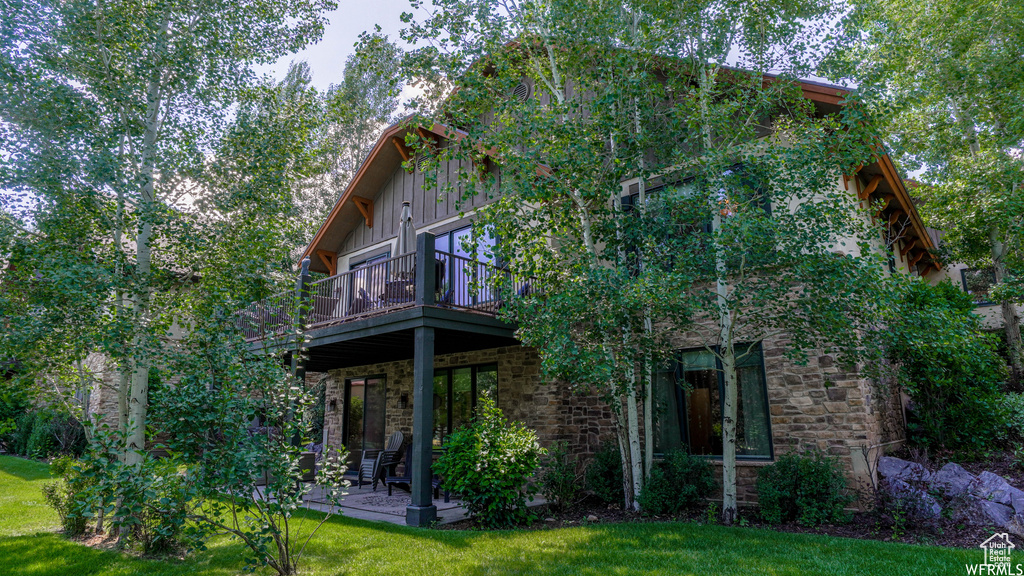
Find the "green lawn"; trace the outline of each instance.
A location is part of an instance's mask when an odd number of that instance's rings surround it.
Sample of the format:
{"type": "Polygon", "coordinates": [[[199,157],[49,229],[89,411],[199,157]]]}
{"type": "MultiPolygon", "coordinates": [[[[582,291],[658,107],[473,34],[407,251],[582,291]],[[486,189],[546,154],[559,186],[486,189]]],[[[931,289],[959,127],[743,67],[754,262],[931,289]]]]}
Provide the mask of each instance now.
{"type": "MultiPolygon", "coordinates": [[[[475,532],[433,531],[338,518],[325,525],[308,554],[303,574],[352,576],[425,574],[570,575],[641,574],[645,575],[730,574],[898,575],[964,574],[964,564],[982,561],[980,552],[772,532],[765,530],[672,523],[598,525],[547,531],[475,532]]],[[[210,550],[183,561],[138,559],[116,553],[99,551],[64,540],[56,533],[57,519],[41,498],[40,487],[48,478],[46,465],[0,455],[0,573],[36,576],[123,575],[239,575],[243,548],[223,538],[212,542],[210,550]]]]}

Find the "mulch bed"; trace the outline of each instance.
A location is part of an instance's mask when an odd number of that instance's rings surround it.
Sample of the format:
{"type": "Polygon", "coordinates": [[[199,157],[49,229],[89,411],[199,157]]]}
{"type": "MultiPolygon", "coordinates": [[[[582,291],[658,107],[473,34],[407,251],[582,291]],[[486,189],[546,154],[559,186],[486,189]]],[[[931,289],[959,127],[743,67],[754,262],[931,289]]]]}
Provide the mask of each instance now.
{"type": "MultiPolygon", "coordinates": [[[[944,518],[931,528],[908,528],[904,534],[895,534],[892,527],[884,523],[873,513],[855,513],[851,521],[847,524],[806,527],[793,523],[770,525],[758,519],[755,510],[741,510],[741,526],[793,533],[825,535],[829,536],[971,549],[996,532],[993,528],[963,525],[944,518]]],[[[591,498],[568,511],[554,511],[544,507],[536,509],[540,519],[528,525],[519,525],[517,529],[530,530],[541,530],[616,523],[639,523],[676,521],[702,524],[709,522],[709,511],[705,509],[685,513],[678,516],[646,516],[622,510],[619,506],[609,506],[591,498]]],[[[436,527],[442,530],[483,530],[473,519],[436,527]]]]}

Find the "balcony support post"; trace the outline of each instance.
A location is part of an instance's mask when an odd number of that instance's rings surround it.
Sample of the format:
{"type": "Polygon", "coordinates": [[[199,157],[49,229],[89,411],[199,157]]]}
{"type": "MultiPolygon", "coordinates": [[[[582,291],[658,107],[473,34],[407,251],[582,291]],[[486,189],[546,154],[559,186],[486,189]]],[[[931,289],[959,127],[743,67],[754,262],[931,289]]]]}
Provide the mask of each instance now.
{"type": "MultiPolygon", "coordinates": [[[[437,519],[437,511],[432,502],[432,471],[434,375],[434,328],[426,326],[422,326],[414,328],[414,369],[413,416],[411,505],[407,507],[407,525],[425,527],[430,525],[437,519]]],[[[423,250],[418,250],[417,255],[423,254],[423,250]]],[[[429,262],[433,263],[432,253],[429,262]]],[[[425,270],[420,265],[419,270],[425,270]]]]}
{"type": "Polygon", "coordinates": [[[428,233],[420,233],[416,238],[415,291],[415,303],[419,306],[431,306],[435,304],[435,295],[437,287],[435,247],[435,235],[428,233]]]}

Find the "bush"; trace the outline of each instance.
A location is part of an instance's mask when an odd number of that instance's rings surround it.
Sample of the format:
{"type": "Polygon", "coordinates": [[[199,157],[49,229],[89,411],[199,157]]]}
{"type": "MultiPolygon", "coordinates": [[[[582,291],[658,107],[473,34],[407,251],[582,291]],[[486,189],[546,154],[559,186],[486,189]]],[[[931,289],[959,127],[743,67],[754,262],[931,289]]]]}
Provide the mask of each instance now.
{"type": "Polygon", "coordinates": [[[788,521],[795,521],[804,526],[814,526],[824,523],[836,523],[848,521],[849,517],[843,509],[854,499],[848,492],[847,483],[838,460],[815,451],[810,451],[804,455],[792,453],[779,457],[776,462],[761,469],[758,475],[757,486],[761,517],[770,524],[788,521]]]}
{"type": "Polygon", "coordinates": [[[44,458],[59,454],[68,454],[80,456],[85,446],[85,432],[83,426],[72,416],[45,410],[36,412],[23,454],[39,458],[44,458]]]}
{"type": "Polygon", "coordinates": [[[484,397],[477,406],[477,414],[472,423],[455,431],[450,437],[446,451],[438,460],[435,469],[443,478],[447,490],[460,494],[469,511],[485,526],[493,528],[507,527],[533,518],[526,505],[527,498],[531,499],[537,488],[526,481],[537,471],[540,458],[545,452],[537,443],[536,433],[527,429],[520,423],[509,423],[491,399],[484,397]]]}
{"type": "Polygon", "coordinates": [[[617,446],[612,443],[606,443],[594,456],[587,468],[586,477],[586,488],[606,504],[620,504],[624,502],[623,476],[621,455],[617,446]]]}
{"type": "Polygon", "coordinates": [[[0,447],[15,453],[14,446],[20,418],[30,409],[31,405],[24,387],[13,385],[8,381],[0,380],[0,447]]]}
{"type": "Polygon", "coordinates": [[[1024,440],[1024,393],[1006,393],[1003,402],[1007,418],[1007,436],[1012,440],[1019,442],[1024,440]]]}
{"type": "Polygon", "coordinates": [[[76,536],[85,533],[88,517],[85,511],[86,491],[95,484],[95,480],[82,474],[78,460],[68,456],[63,456],[53,460],[50,465],[51,475],[59,479],[55,482],[44,484],[42,490],[45,500],[58,513],[63,531],[67,536],[76,536]]]}
{"type": "Polygon", "coordinates": [[[52,433],[52,422],[54,414],[44,411],[37,412],[27,444],[25,454],[32,457],[39,458],[44,458],[57,452],[57,448],[55,439],[52,433]]]}
{"type": "Polygon", "coordinates": [[[685,509],[696,507],[713,492],[716,486],[714,470],[711,464],[705,459],[690,455],[684,451],[677,450],[668,453],[663,461],[655,464],[652,468],[650,476],[640,492],[638,502],[644,514],[676,514],[685,509]]]}
{"type": "Polygon", "coordinates": [[[992,438],[1001,437],[1006,429],[1007,416],[1001,390],[1007,375],[1006,363],[998,353],[999,335],[984,333],[970,296],[949,282],[931,286],[920,280],[907,279],[899,287],[899,298],[884,331],[879,334],[895,373],[897,384],[913,399],[908,411],[908,440],[910,444],[931,449],[976,450],[988,448],[992,438]]]}
{"type": "Polygon", "coordinates": [[[561,441],[553,444],[548,451],[548,457],[545,470],[540,478],[541,491],[549,503],[555,508],[564,510],[579,502],[582,490],[581,476],[578,472],[578,460],[570,453],[568,442],[561,441]]]}
{"type": "Polygon", "coordinates": [[[37,414],[34,410],[22,414],[17,420],[16,428],[12,435],[12,452],[21,455],[28,455],[28,450],[29,440],[33,432],[37,414]]]}

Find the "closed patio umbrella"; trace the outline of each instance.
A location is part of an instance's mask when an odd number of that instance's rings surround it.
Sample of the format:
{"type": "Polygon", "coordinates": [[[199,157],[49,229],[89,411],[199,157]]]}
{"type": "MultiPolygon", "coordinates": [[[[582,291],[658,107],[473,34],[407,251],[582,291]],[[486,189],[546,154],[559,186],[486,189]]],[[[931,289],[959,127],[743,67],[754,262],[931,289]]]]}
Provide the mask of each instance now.
{"type": "MultiPolygon", "coordinates": [[[[416,248],[416,236],[412,221],[411,206],[409,201],[404,201],[403,204],[400,219],[397,243],[397,254],[402,255],[415,252],[416,248]]],[[[395,272],[398,277],[403,278],[407,278],[411,276],[413,269],[413,259],[408,258],[400,260],[395,272]]]]}

